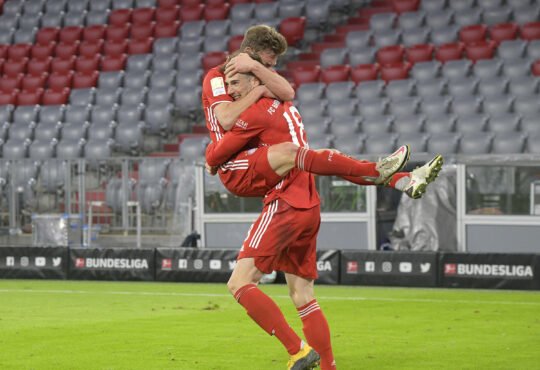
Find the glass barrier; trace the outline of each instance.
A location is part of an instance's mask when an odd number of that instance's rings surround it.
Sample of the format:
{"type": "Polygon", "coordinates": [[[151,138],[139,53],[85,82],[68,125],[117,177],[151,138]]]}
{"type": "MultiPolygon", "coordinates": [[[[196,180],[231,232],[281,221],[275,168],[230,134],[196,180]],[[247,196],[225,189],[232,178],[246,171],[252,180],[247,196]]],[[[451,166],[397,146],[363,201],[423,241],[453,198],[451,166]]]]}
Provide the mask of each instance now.
{"type": "MultiPolygon", "coordinates": [[[[361,186],[356,185],[342,179],[336,177],[316,176],[316,182],[321,200],[321,211],[333,213],[358,212],[363,213],[367,212],[366,199],[366,188],[361,186]]],[[[238,197],[229,193],[220,181],[218,176],[211,176],[205,173],[204,176],[204,209],[206,214],[233,213],[259,213],[262,209],[262,203],[261,198],[252,198],[238,197]]]]}
{"type": "Polygon", "coordinates": [[[466,166],[466,213],[472,215],[540,215],[540,165],[476,165],[472,164],[466,166]]]}

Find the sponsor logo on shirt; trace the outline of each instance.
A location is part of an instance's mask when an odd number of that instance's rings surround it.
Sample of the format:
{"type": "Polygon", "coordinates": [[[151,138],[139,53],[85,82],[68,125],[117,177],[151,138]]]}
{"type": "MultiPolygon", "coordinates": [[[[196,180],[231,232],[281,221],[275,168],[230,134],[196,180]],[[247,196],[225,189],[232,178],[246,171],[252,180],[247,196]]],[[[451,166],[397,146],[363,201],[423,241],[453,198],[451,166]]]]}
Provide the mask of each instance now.
{"type": "Polygon", "coordinates": [[[226,94],[225,86],[224,81],[222,77],[216,77],[210,80],[212,91],[214,97],[226,94]]]}

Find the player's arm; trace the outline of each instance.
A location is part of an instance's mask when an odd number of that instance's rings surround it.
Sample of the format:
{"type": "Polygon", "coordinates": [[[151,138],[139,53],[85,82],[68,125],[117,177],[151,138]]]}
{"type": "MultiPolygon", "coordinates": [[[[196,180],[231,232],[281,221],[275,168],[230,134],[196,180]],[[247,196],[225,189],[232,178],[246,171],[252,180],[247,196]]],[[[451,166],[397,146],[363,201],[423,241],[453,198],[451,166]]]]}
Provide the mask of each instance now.
{"type": "MultiPolygon", "coordinates": [[[[263,127],[254,121],[246,122],[248,121],[244,119],[238,121],[234,127],[222,137],[222,139],[217,142],[211,142],[206,149],[206,163],[210,166],[218,166],[226,162],[231,157],[242,150],[249,143],[251,139],[257,136],[262,131],[263,127]]],[[[246,116],[242,115],[242,119],[246,116]]]]}
{"type": "Polygon", "coordinates": [[[243,112],[267,93],[266,87],[261,85],[254,88],[245,96],[237,101],[219,103],[213,108],[215,116],[224,130],[229,131],[243,112]]]}
{"type": "Polygon", "coordinates": [[[240,53],[229,61],[226,66],[225,71],[226,75],[231,74],[252,72],[268,89],[277,99],[284,101],[292,101],[296,95],[294,90],[287,80],[273,70],[253,59],[246,53],[240,53]]]}

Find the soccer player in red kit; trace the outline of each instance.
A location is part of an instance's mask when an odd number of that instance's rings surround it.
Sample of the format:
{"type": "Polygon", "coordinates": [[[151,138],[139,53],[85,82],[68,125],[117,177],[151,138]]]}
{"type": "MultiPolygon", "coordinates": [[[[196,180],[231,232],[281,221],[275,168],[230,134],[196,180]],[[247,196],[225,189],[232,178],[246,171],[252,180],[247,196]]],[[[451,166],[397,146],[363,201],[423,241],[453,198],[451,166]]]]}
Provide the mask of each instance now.
{"type": "MultiPolygon", "coordinates": [[[[315,242],[320,221],[319,203],[312,176],[298,169],[321,174],[336,175],[351,179],[358,183],[371,184],[377,179],[381,184],[387,181],[377,170],[375,163],[358,161],[331,150],[314,151],[309,149],[300,114],[292,104],[270,99],[262,99],[241,115],[234,128],[218,142],[209,144],[206,158],[209,165],[217,165],[225,161],[234,153],[249,144],[258,147],[250,150],[252,154],[262,150],[265,156],[258,157],[255,172],[264,178],[275,179],[277,175],[282,181],[265,196],[263,213],[252,226],[239,254],[239,262],[228,284],[231,291],[240,302],[245,290],[256,290],[254,283],[258,282],[262,273],[277,270],[285,271],[291,295],[304,324],[304,332],[308,341],[321,356],[322,369],[335,369],[328,326],[313,295],[313,281],[316,277],[315,242]],[[294,164],[286,159],[294,149],[294,164]],[[361,177],[371,170],[372,178],[361,177]]],[[[234,99],[239,99],[258,85],[257,79],[246,74],[227,76],[228,91],[234,99]]],[[[386,177],[393,175],[407,160],[402,153],[394,156],[401,159],[400,166],[393,168],[393,172],[386,171],[386,177]]],[[[440,168],[440,163],[429,171],[433,180],[440,168]]],[[[251,317],[265,328],[246,306],[251,317]]],[[[402,147],[402,151],[408,151],[407,147],[402,147]]],[[[257,181],[259,175],[252,178],[257,181]]],[[[251,310],[257,312],[257,306],[251,310]]],[[[428,183],[424,177],[424,185],[428,183]]]]}

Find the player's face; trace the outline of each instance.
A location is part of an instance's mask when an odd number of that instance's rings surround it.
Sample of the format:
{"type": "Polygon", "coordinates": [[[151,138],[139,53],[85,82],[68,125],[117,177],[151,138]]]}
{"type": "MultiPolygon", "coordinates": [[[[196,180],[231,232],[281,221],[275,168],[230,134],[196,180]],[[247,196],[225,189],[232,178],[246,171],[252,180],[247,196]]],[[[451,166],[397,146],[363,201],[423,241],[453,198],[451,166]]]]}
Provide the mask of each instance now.
{"type": "Polygon", "coordinates": [[[277,63],[278,58],[276,54],[270,50],[264,50],[257,53],[260,58],[261,58],[262,62],[263,65],[268,68],[274,68],[277,63]]]}
{"type": "Polygon", "coordinates": [[[244,74],[239,73],[226,77],[227,92],[235,101],[243,97],[249,93],[254,86],[254,77],[244,74]]]}

